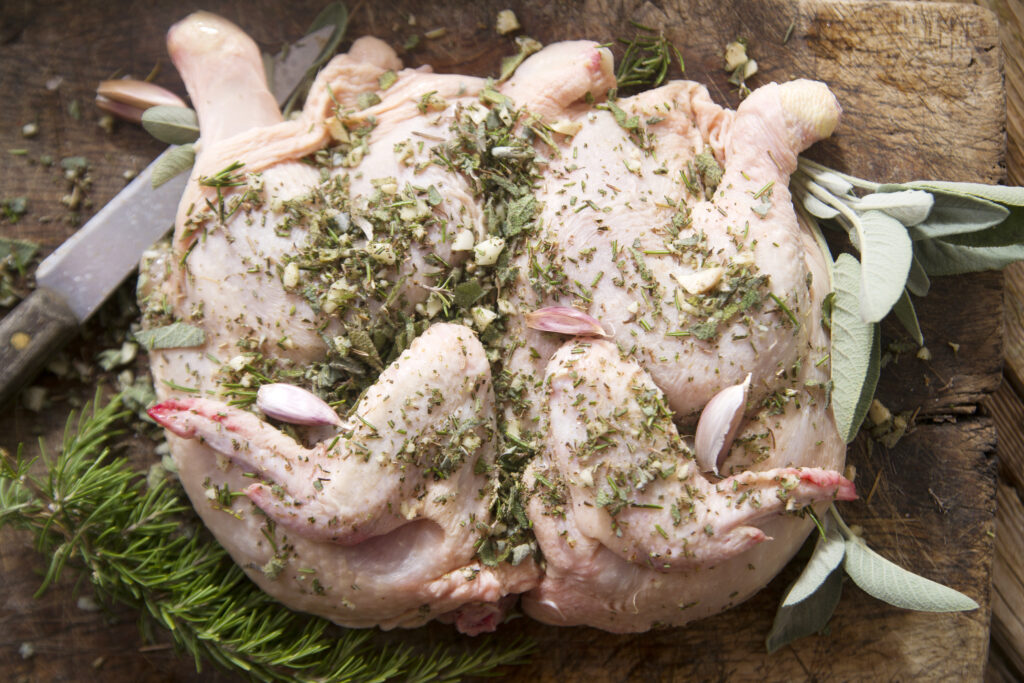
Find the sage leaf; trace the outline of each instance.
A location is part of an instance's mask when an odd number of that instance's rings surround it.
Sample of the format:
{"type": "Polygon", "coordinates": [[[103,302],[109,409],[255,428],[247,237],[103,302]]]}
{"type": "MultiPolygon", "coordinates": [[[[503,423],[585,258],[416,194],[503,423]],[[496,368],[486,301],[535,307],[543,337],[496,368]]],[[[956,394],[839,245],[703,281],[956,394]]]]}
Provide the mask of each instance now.
{"type": "Polygon", "coordinates": [[[383,369],[383,364],[378,351],[370,335],[366,330],[359,328],[349,330],[349,338],[352,344],[352,352],[373,368],[379,371],[383,369]]]}
{"type": "Polygon", "coordinates": [[[926,296],[930,288],[930,281],[924,268],[918,258],[915,249],[915,254],[912,260],[911,266],[907,281],[907,289],[913,294],[920,297],[926,296]]]}
{"type": "Polygon", "coordinates": [[[951,612],[977,609],[979,605],[971,598],[951,588],[920,576],[900,567],[872,550],[859,538],[852,538],[846,541],[846,553],[844,565],[847,574],[862,590],[878,599],[900,608],[932,612],[951,612]]]}
{"type": "Polygon", "coordinates": [[[172,145],[182,145],[194,142],[199,138],[199,128],[198,121],[195,111],[186,107],[159,105],[147,109],[142,115],[142,124],[145,130],[162,142],[172,145]]]}
{"type": "Polygon", "coordinates": [[[928,216],[934,204],[934,199],[930,193],[920,190],[899,190],[897,191],[872,193],[850,203],[855,210],[860,211],[879,210],[894,218],[905,226],[914,226],[924,221],[928,216]]]}
{"type": "Polygon", "coordinates": [[[0,263],[8,262],[23,276],[26,268],[39,250],[39,245],[33,242],[21,240],[0,237],[0,263]]]}
{"type": "Polygon", "coordinates": [[[195,146],[191,142],[179,146],[173,147],[160,157],[153,170],[151,178],[151,184],[154,190],[178,175],[190,171],[194,164],[195,158],[195,146]]]}
{"type": "Polygon", "coordinates": [[[830,515],[825,515],[822,522],[825,530],[825,536],[819,535],[813,552],[801,574],[788,591],[781,604],[782,607],[789,607],[802,602],[812,596],[842,563],[845,553],[845,542],[830,515]]]}
{"type": "Polygon", "coordinates": [[[905,290],[903,294],[894,307],[894,312],[897,318],[914,340],[919,346],[923,345],[924,341],[918,318],[908,292],[905,290]]]}
{"type": "Polygon", "coordinates": [[[798,603],[787,606],[781,606],[777,612],[771,629],[765,640],[766,651],[772,653],[801,638],[821,632],[828,623],[841,597],[843,578],[843,573],[839,568],[830,573],[820,585],[809,597],[798,603]]]}
{"type": "Polygon", "coordinates": [[[866,322],[877,322],[886,316],[904,291],[913,255],[913,246],[906,229],[899,221],[880,211],[872,210],[863,213],[860,217],[861,245],[861,272],[860,299],[861,315],[866,322]]]}
{"type": "Polygon", "coordinates": [[[185,323],[177,322],[166,326],[138,331],[134,335],[135,339],[147,350],[153,350],[173,348],[188,348],[200,346],[205,343],[205,332],[200,328],[185,323]]]}
{"type": "Polygon", "coordinates": [[[473,304],[483,296],[484,291],[479,281],[474,278],[461,283],[454,288],[453,292],[455,305],[460,308],[468,311],[473,304]]]}
{"type": "Polygon", "coordinates": [[[972,247],[956,245],[940,240],[925,240],[915,243],[915,255],[928,275],[939,276],[960,274],[990,270],[999,270],[1010,264],[1024,259],[1024,245],[1020,244],[1002,247],[972,247]]]}
{"type": "Polygon", "coordinates": [[[502,227],[502,234],[506,237],[512,237],[527,229],[533,221],[538,209],[538,205],[536,199],[531,193],[522,197],[513,200],[508,203],[505,221],[502,227]]]}
{"type": "Polygon", "coordinates": [[[1024,187],[943,181],[913,181],[905,186],[930,190],[939,190],[959,194],[970,195],[1001,204],[1013,206],[1024,206],[1024,187]]]}
{"type": "Polygon", "coordinates": [[[817,218],[826,220],[833,219],[839,215],[839,211],[825,203],[808,193],[803,196],[803,206],[811,215],[817,218]]]}
{"type": "Polygon", "coordinates": [[[814,168],[805,164],[800,167],[800,170],[805,173],[815,182],[837,197],[841,197],[850,194],[853,188],[852,184],[837,174],[829,170],[814,168]]]}
{"type": "Polygon", "coordinates": [[[975,232],[947,236],[943,237],[943,241],[964,246],[977,247],[1001,247],[1024,243],[1024,207],[1010,207],[1008,217],[1000,223],[990,228],[975,232]]]}
{"type": "Polygon", "coordinates": [[[1009,214],[1008,209],[992,202],[971,196],[934,192],[935,204],[927,220],[909,229],[914,240],[942,237],[985,230],[1001,223],[1009,214]]]}
{"type": "Polygon", "coordinates": [[[858,294],[861,277],[860,263],[850,254],[840,254],[833,267],[833,289],[836,295],[833,304],[830,353],[833,388],[831,399],[832,412],[839,431],[847,444],[854,439],[867,412],[878,380],[880,364],[880,336],[878,324],[865,322],[861,314],[858,294]]]}

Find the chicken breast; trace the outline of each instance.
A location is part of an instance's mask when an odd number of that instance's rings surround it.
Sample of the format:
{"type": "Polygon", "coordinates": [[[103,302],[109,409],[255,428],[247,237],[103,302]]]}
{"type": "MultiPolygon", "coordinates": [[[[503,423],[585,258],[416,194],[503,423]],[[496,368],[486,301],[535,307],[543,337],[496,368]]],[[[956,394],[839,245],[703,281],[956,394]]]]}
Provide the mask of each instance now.
{"type": "Polygon", "coordinates": [[[734,605],[764,585],[788,560],[811,528],[803,510],[855,495],[841,475],[844,449],[826,405],[827,335],[819,320],[828,280],[824,258],[794,215],[786,185],[800,151],[835,128],[840,109],[824,84],[802,81],[760,88],[735,113],[721,108],[694,82],[675,82],[629,99],[607,100],[615,82],[611,52],[590,41],[559,42],[528,58],[507,83],[402,68],[393,50],[375,38],[361,38],[322,69],[298,118],[284,121],[266,87],[258,50],[240,30],[217,16],[198,12],[171,29],[168,45],[199,115],[203,138],[169,251],[149,261],[141,294],[148,327],[180,322],[203,330],[201,345],[153,350],[151,360],[161,402],[149,413],[166,428],[183,485],[208,527],[256,583],[286,604],[350,626],[411,627],[439,617],[469,634],[493,629],[519,593],[527,613],[543,621],[629,631],[682,623],[734,605]],[[703,408],[718,391],[749,376],[752,388],[741,431],[717,473],[698,471],[689,438],[703,408]],[[333,403],[342,426],[301,427],[271,420],[253,403],[258,386],[272,382],[295,383],[333,403]],[[603,324],[608,340],[572,339],[528,327],[524,313],[567,305],[603,324]]]}

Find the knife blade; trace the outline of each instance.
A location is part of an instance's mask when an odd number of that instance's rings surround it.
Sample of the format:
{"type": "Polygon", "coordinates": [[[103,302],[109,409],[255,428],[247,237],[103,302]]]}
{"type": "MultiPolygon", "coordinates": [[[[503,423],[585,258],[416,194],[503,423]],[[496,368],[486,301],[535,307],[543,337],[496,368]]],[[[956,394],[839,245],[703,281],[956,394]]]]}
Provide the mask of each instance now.
{"type": "MultiPolygon", "coordinates": [[[[152,175],[166,150],[72,236],[41,263],[36,272],[37,288],[0,321],[0,408],[37,375],[51,355],[66,344],[80,327],[138,265],[142,253],[172,227],[178,204],[187,184],[188,174],[179,175],[156,188],[152,188],[152,175]]],[[[341,39],[335,34],[346,27],[330,24],[321,26],[268,60],[274,93],[279,105],[283,105],[311,67],[324,61],[324,47],[341,39]]]]}

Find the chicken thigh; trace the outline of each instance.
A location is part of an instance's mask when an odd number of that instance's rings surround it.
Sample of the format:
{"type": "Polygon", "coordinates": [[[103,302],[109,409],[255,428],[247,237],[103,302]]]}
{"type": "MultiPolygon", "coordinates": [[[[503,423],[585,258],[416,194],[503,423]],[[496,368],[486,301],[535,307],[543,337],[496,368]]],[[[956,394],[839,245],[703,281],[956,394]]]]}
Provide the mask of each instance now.
{"type": "Polygon", "coordinates": [[[210,505],[221,512],[210,527],[241,566],[259,571],[249,572],[264,590],[296,607],[351,626],[413,626],[450,612],[463,633],[493,630],[499,616],[498,603],[507,594],[520,592],[536,583],[534,565],[486,567],[474,558],[479,523],[488,520],[487,475],[494,462],[495,436],[490,370],[482,347],[468,328],[438,323],[421,336],[380,377],[360,403],[355,415],[331,438],[307,449],[250,413],[206,399],[190,398],[165,401],[150,410],[150,415],[178,438],[193,440],[177,450],[183,481],[194,486],[203,467],[201,450],[211,449],[234,465],[225,490],[240,490],[259,508],[259,512],[220,499],[218,486],[210,505]],[[496,608],[480,614],[480,604],[496,608]]]}
{"type": "Polygon", "coordinates": [[[835,471],[813,467],[748,470],[721,480],[698,472],[691,447],[680,437],[661,391],[637,362],[622,358],[617,348],[606,340],[565,344],[550,361],[545,383],[549,390],[550,426],[541,456],[526,475],[533,480],[529,514],[547,563],[542,584],[524,598],[525,612],[540,620],[563,625],[585,624],[613,631],[644,631],[655,626],[676,625],[717,612],[750,596],[775,575],[807,533],[800,519],[806,506],[830,500],[853,500],[853,485],[835,471]]]}

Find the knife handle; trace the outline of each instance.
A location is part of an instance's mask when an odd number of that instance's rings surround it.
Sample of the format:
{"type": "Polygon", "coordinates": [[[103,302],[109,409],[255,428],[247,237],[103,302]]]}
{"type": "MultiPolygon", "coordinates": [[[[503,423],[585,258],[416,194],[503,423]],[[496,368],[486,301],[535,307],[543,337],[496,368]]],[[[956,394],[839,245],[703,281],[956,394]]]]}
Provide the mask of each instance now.
{"type": "Polygon", "coordinates": [[[41,288],[34,291],[0,321],[0,407],[4,406],[27,384],[34,378],[52,354],[61,348],[73,335],[79,327],[79,322],[63,298],[54,292],[41,288]]]}

